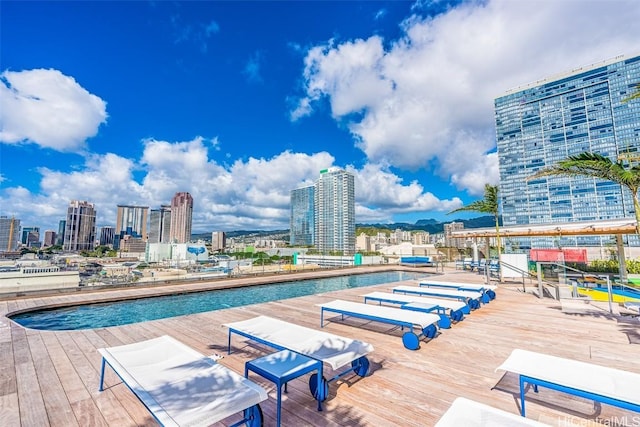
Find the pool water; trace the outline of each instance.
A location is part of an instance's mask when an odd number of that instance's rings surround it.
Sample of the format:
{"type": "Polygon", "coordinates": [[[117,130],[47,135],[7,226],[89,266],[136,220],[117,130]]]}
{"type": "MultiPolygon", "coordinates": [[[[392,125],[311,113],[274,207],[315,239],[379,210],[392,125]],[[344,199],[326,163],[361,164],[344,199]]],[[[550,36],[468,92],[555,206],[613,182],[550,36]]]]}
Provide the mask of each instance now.
{"type": "MultiPolygon", "coordinates": [[[[636,302],[640,301],[640,292],[633,290],[622,290],[618,287],[612,285],[612,302],[617,303],[632,302],[636,302]]],[[[609,300],[608,291],[606,287],[601,287],[585,288],[579,287],[578,292],[579,294],[591,297],[594,301],[603,301],[605,302],[609,300]]]]}
{"type": "Polygon", "coordinates": [[[11,319],[25,327],[42,330],[78,330],[116,326],[235,307],[346,289],[370,286],[394,282],[424,278],[424,273],[393,271],[304,280],[273,284],[153,297],[106,303],[100,303],[33,311],[10,316],[11,319]]]}

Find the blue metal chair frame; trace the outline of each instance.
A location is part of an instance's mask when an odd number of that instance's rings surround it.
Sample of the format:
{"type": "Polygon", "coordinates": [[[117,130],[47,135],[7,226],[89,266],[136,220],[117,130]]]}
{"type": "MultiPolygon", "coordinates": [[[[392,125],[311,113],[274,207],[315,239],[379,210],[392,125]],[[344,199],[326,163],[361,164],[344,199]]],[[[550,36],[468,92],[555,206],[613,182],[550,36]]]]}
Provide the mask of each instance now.
{"type": "Polygon", "coordinates": [[[459,321],[463,320],[464,316],[463,312],[460,310],[454,310],[452,309],[447,312],[447,308],[437,305],[435,305],[433,310],[418,310],[414,307],[404,307],[408,303],[391,299],[365,296],[364,299],[365,304],[371,301],[378,302],[380,306],[383,303],[396,304],[401,306],[401,308],[410,309],[418,311],[430,312],[435,311],[439,315],[441,319],[438,323],[438,327],[447,329],[451,327],[451,320],[455,321],[459,321]]]}
{"type": "MultiPolygon", "coordinates": [[[[282,391],[284,385],[284,392],[287,393],[287,386],[288,382],[305,374],[314,371],[321,375],[322,365],[321,361],[287,350],[282,350],[278,353],[288,358],[295,356],[301,359],[293,369],[289,364],[286,368],[288,371],[285,375],[278,371],[277,367],[272,364],[270,357],[275,355],[268,355],[246,362],[244,375],[247,379],[250,371],[255,373],[272,382],[276,385],[277,395],[277,407],[276,426],[280,427],[281,423],[281,413],[282,391]]],[[[319,400],[319,410],[321,410],[321,404],[319,400]]]]}
{"type": "MultiPolygon", "coordinates": [[[[340,378],[353,372],[359,376],[364,377],[369,371],[370,362],[366,356],[362,356],[357,359],[352,361],[351,368],[337,374],[333,378],[327,379],[323,377],[323,362],[319,359],[314,359],[319,361],[318,373],[312,375],[309,381],[310,392],[318,401],[318,411],[322,411],[321,402],[327,399],[329,383],[337,380],[340,378]]],[[[233,333],[244,337],[280,351],[283,350],[295,351],[247,333],[230,327],[228,335],[228,354],[231,354],[231,337],[233,333]]],[[[302,354],[307,357],[311,357],[304,354],[302,354]]]]}
{"type": "Polygon", "coordinates": [[[538,386],[542,386],[550,389],[585,398],[625,409],[631,410],[636,412],[640,412],[640,405],[601,395],[573,388],[559,384],[531,377],[524,375],[520,375],[520,381],[521,416],[525,417],[525,383],[531,384],[534,388],[534,392],[538,392],[538,386]]]}
{"type": "Polygon", "coordinates": [[[364,319],[384,323],[400,326],[403,331],[405,327],[409,329],[409,331],[405,332],[402,337],[403,345],[410,350],[417,350],[419,347],[420,337],[423,336],[427,338],[434,338],[437,333],[437,327],[433,324],[429,325],[423,329],[421,329],[421,333],[417,334],[413,332],[414,328],[414,324],[413,323],[395,319],[385,318],[342,310],[324,307],[321,307],[321,327],[324,327],[324,312],[326,311],[340,314],[343,320],[345,315],[364,319]]]}

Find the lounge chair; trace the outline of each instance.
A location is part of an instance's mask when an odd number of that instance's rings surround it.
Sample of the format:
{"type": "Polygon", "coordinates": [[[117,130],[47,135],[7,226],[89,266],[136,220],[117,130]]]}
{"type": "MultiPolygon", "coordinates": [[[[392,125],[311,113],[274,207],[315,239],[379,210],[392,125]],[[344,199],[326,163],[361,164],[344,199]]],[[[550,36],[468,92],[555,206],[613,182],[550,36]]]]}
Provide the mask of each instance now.
{"type": "Polygon", "coordinates": [[[630,410],[640,412],[640,374],[597,365],[519,349],[515,349],[511,354],[496,370],[502,370],[519,374],[521,406],[521,415],[525,417],[525,384],[531,384],[536,393],[540,386],[630,410]]]}
{"type": "Polygon", "coordinates": [[[410,350],[418,350],[421,335],[431,339],[435,337],[437,333],[437,323],[441,317],[435,314],[414,311],[382,306],[377,306],[341,300],[335,300],[331,302],[322,304],[317,304],[321,309],[321,326],[324,326],[324,315],[325,311],[341,314],[343,319],[346,316],[356,317],[379,322],[397,325],[409,330],[403,334],[402,340],[405,347],[410,350]],[[419,328],[420,334],[413,333],[414,327],[419,328]]]}
{"type": "Polygon", "coordinates": [[[452,404],[435,425],[435,427],[530,427],[543,427],[548,425],[533,420],[527,419],[517,415],[474,401],[459,396],[452,404]]]}
{"type": "Polygon", "coordinates": [[[102,357],[100,385],[99,390],[103,391],[105,368],[107,363],[144,405],[162,426],[207,426],[239,412],[243,412],[243,420],[232,425],[237,426],[245,423],[250,426],[262,426],[262,413],[259,403],[267,399],[267,392],[260,386],[169,336],[162,336],[158,338],[126,345],[98,349],[102,357]]]}
{"type": "Polygon", "coordinates": [[[319,373],[310,375],[309,385],[311,393],[319,402],[318,410],[321,409],[320,402],[324,401],[328,395],[328,384],[352,372],[362,377],[368,375],[370,363],[366,355],[373,351],[373,346],[365,342],[351,339],[294,324],[266,316],[260,316],[246,320],[224,324],[229,329],[228,348],[229,354],[231,350],[231,334],[236,334],[279,350],[290,350],[330,365],[334,371],[349,364],[349,368],[327,380],[322,373],[322,364],[320,364],[319,373]]]}
{"type": "MultiPolygon", "coordinates": [[[[374,292],[363,295],[365,304],[370,301],[374,301],[379,303],[400,304],[401,308],[416,309],[418,308],[404,307],[408,304],[421,304],[427,306],[429,305],[437,307],[436,311],[441,318],[438,324],[439,328],[449,328],[452,320],[457,322],[463,320],[464,316],[464,309],[469,307],[465,303],[458,301],[424,297],[395,293],[374,292]]],[[[424,310],[428,312],[433,310],[424,310]]]]}
{"type": "Polygon", "coordinates": [[[434,288],[420,287],[401,285],[393,288],[391,292],[395,293],[412,294],[422,296],[429,296],[433,297],[454,299],[465,302],[471,309],[478,309],[481,304],[482,295],[480,292],[451,290],[434,288]]]}
{"type": "Polygon", "coordinates": [[[419,286],[428,287],[436,287],[466,291],[471,291],[483,293],[482,300],[483,303],[487,303],[491,300],[495,299],[497,286],[485,284],[475,284],[456,282],[444,282],[428,279],[419,280],[419,286]]]}

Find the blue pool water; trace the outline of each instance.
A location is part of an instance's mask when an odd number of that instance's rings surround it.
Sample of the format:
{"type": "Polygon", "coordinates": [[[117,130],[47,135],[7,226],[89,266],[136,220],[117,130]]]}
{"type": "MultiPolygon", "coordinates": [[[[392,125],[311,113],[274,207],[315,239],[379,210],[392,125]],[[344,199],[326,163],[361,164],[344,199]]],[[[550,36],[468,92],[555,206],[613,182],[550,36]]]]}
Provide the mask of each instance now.
{"type": "Polygon", "coordinates": [[[25,327],[42,330],[75,330],[108,327],[229,308],[327,292],[422,278],[425,273],[399,272],[395,271],[344,276],[288,282],[277,284],[259,285],[247,287],[145,298],[106,303],[92,304],[34,311],[11,316],[11,319],[25,327]]]}
{"type": "MultiPolygon", "coordinates": [[[[623,296],[631,298],[636,298],[640,299],[640,291],[627,287],[623,289],[619,286],[612,285],[612,294],[617,295],[623,296]]],[[[604,292],[609,292],[606,286],[604,287],[600,286],[596,286],[590,289],[592,289],[604,292]]]]}

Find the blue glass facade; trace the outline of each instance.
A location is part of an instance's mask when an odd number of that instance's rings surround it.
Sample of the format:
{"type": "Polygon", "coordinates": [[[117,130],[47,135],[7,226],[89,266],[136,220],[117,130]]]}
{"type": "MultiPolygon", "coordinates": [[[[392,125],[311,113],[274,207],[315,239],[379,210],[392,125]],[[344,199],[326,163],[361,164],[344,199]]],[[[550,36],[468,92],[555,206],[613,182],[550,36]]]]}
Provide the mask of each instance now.
{"type": "MultiPolygon", "coordinates": [[[[632,195],[615,183],[588,178],[550,177],[526,181],[529,177],[539,170],[569,156],[588,151],[600,153],[615,161],[622,158],[632,162],[640,162],[640,101],[624,102],[640,81],[640,55],[623,59],[619,58],[579,69],[559,78],[549,79],[511,91],[495,100],[495,115],[500,174],[500,192],[504,225],[542,224],[613,219],[634,216],[632,195]]],[[[579,236],[581,237],[520,239],[519,247],[594,246],[611,243],[612,238],[608,236],[579,236]]]]}
{"type": "Polygon", "coordinates": [[[291,191],[290,196],[291,201],[290,208],[290,246],[309,246],[314,244],[314,185],[301,188],[295,189],[291,191]]]}

